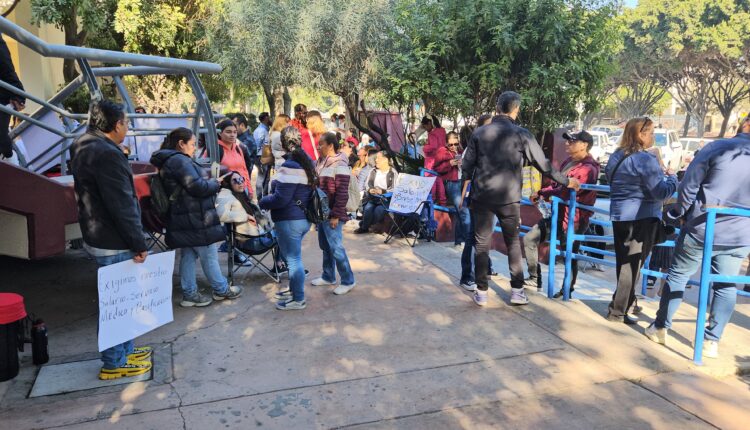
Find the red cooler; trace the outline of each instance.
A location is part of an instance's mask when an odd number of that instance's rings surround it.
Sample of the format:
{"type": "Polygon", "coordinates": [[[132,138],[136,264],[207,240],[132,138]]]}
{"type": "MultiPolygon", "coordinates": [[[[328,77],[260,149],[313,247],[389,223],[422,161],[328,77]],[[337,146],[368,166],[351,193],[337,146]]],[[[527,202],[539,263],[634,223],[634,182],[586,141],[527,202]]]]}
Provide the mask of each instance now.
{"type": "Polygon", "coordinates": [[[19,321],[26,317],[26,313],[22,295],[10,293],[0,293],[0,382],[12,379],[19,373],[18,346],[18,335],[20,328],[19,321]]]}

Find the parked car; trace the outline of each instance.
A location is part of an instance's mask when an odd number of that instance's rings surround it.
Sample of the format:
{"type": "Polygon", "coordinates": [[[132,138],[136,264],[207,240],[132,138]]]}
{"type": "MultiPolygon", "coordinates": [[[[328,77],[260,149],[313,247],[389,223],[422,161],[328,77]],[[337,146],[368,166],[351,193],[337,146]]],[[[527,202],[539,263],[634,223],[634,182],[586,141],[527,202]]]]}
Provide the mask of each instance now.
{"type": "Polygon", "coordinates": [[[595,131],[604,132],[610,136],[611,136],[619,129],[617,126],[611,125],[596,125],[591,128],[591,131],[595,131]]]}
{"type": "Polygon", "coordinates": [[[668,168],[676,171],[681,168],[683,156],[683,147],[676,131],[660,128],[654,130],[655,146],[660,152],[664,165],[668,168]]]}
{"type": "Polygon", "coordinates": [[[593,146],[590,152],[593,158],[603,165],[606,164],[610,156],[616,148],[609,139],[608,132],[593,130],[589,132],[593,138],[594,142],[593,146]]]}
{"type": "Polygon", "coordinates": [[[682,170],[686,169],[687,167],[694,158],[695,152],[703,148],[707,144],[713,141],[715,139],[697,138],[681,138],[680,141],[683,147],[683,158],[682,162],[681,169],[682,170]]]}

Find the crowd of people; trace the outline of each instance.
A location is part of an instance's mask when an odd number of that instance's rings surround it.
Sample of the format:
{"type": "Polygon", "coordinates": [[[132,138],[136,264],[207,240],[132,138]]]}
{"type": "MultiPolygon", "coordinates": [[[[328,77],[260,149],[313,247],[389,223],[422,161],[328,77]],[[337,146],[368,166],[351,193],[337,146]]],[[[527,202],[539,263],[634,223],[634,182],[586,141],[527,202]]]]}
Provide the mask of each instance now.
{"type": "MultiPolygon", "coordinates": [[[[356,234],[365,234],[383,219],[399,177],[389,153],[374,146],[367,135],[336,127],[327,127],[320,113],[297,104],[293,116],[260,114],[258,126],[251,132],[244,114],[233,115],[216,124],[222,172],[217,178],[196,162],[196,154],[208,155],[206,146],[198,152],[194,133],[185,127],[172,130],[151,158],[171,205],[164,219],[168,247],[180,250],[181,307],[208,306],[215,300],[237,299],[243,288],[229,284],[219,265],[219,245],[227,240],[228,224],[242,238],[226,245],[248,250],[258,244],[252,238],[265,238],[279,246],[275,266],[290,279],[276,291],[277,310],[304,310],[307,273],[302,260],[302,241],[311,228],[310,201],[323,195],[330,208],[327,219],[314,221],[323,262],[319,276],[309,282],[315,286],[333,286],[333,294],[346,294],[357,285],[346,250],[343,227],[356,211],[362,214],[356,234]],[[213,292],[210,296],[199,293],[194,269],[198,258],[213,292]],[[351,201],[362,199],[355,209],[351,201]]],[[[546,216],[520,240],[522,171],[528,164],[552,180],[531,195],[531,200],[568,199],[573,188],[579,204],[593,207],[597,193],[579,188],[581,184],[597,184],[601,167],[590,155],[594,138],[586,131],[565,134],[567,157],[555,170],[532,134],[515,123],[521,107],[521,96],[507,91],[498,98],[496,115],[480,117],[476,126],[447,134],[436,117],[427,115],[420,124],[428,136],[423,149],[426,166],[436,173],[434,200],[454,206],[455,244],[463,247],[460,287],[473,292],[473,302],[482,307],[488,302],[489,278],[494,274],[489,256],[495,225],[500,224],[510,266],[511,304],[527,305],[526,288],[542,288],[538,249],[552,228],[546,216]],[[524,250],[529,276],[524,276],[524,250]]],[[[611,186],[611,212],[616,260],[616,287],[606,319],[631,324],[638,320],[634,289],[641,269],[653,246],[663,240],[665,226],[662,215],[683,227],[663,291],[657,320],[646,329],[647,337],[663,344],[687,281],[699,265],[706,208],[716,206],[750,207],[750,172],[745,167],[750,160],[750,120],[745,119],[736,138],[714,141],[701,150],[679,183],[674,173],[665,169],[653,147],[654,122],[641,116],[627,121],[619,149],[612,155],[604,171],[611,186]],[[675,206],[665,209],[662,203],[678,191],[675,206]]],[[[78,196],[79,216],[86,250],[102,266],[131,259],[142,263],[148,256],[141,223],[140,208],[127,158],[118,147],[129,129],[124,107],[105,99],[93,104],[87,132],[74,143],[71,167],[78,196]]],[[[750,218],[721,217],[716,225],[715,270],[734,275],[750,251],[750,218]]],[[[136,348],[131,341],[102,351],[102,380],[137,375],[150,370],[150,348],[136,348]]],[[[715,356],[722,331],[732,313],[737,294],[734,285],[716,284],[707,334],[707,356],[715,356]]],[[[562,238],[572,215],[576,233],[584,233],[590,226],[591,211],[581,207],[570,215],[564,205],[558,230],[562,238]]],[[[578,267],[574,264],[570,291],[574,291],[578,267]]]]}

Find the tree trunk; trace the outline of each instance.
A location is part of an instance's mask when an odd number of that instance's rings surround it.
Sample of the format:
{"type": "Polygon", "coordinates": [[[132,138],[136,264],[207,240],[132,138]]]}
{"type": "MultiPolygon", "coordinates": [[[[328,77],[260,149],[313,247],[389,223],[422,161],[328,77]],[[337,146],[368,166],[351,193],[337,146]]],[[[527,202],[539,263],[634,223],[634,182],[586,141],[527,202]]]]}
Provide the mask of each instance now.
{"type": "Polygon", "coordinates": [[[276,109],[277,107],[275,95],[275,89],[269,85],[263,82],[262,87],[266,100],[268,104],[270,113],[275,116],[276,109]]]}
{"type": "Polygon", "coordinates": [[[291,116],[292,108],[292,99],[290,93],[289,95],[289,90],[288,86],[284,86],[283,91],[283,111],[285,115],[291,116]]]}
{"type": "Polygon", "coordinates": [[[731,110],[730,113],[726,114],[722,114],[723,118],[719,135],[719,138],[724,138],[727,130],[731,114],[731,110]]]}
{"type": "Polygon", "coordinates": [[[682,137],[687,137],[689,131],[691,115],[688,113],[686,113],[685,121],[683,125],[683,130],[682,137]]]}
{"type": "Polygon", "coordinates": [[[699,114],[696,118],[696,129],[697,137],[699,138],[703,138],[705,133],[705,120],[706,114],[699,114]]]}
{"type": "MultiPolygon", "coordinates": [[[[79,46],[82,41],[79,39],[78,24],[75,15],[72,19],[68,19],[63,27],[65,44],[71,46],[79,46]]],[[[66,83],[70,82],[78,76],[75,63],[75,59],[65,58],[63,65],[63,75],[66,83]]],[[[75,14],[75,9],[70,13],[75,14]]],[[[85,37],[85,33],[81,35],[85,37]]]]}

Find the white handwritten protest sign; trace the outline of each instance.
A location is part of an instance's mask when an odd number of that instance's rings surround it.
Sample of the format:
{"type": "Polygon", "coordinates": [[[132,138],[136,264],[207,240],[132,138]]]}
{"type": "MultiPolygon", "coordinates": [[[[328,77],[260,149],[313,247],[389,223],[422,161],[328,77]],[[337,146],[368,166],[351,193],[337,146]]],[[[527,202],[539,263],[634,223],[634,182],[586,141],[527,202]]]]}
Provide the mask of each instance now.
{"type": "Polygon", "coordinates": [[[437,177],[423,177],[406,174],[399,174],[398,181],[394,189],[389,208],[390,210],[402,213],[415,213],[421,202],[426,200],[437,177]]]}
{"type": "Polygon", "coordinates": [[[117,264],[101,267],[98,271],[99,313],[99,329],[98,338],[99,352],[132,339],[157,328],[173,320],[172,297],[172,278],[174,267],[175,251],[149,255],[144,263],[137,264],[132,259],[117,264]]]}

